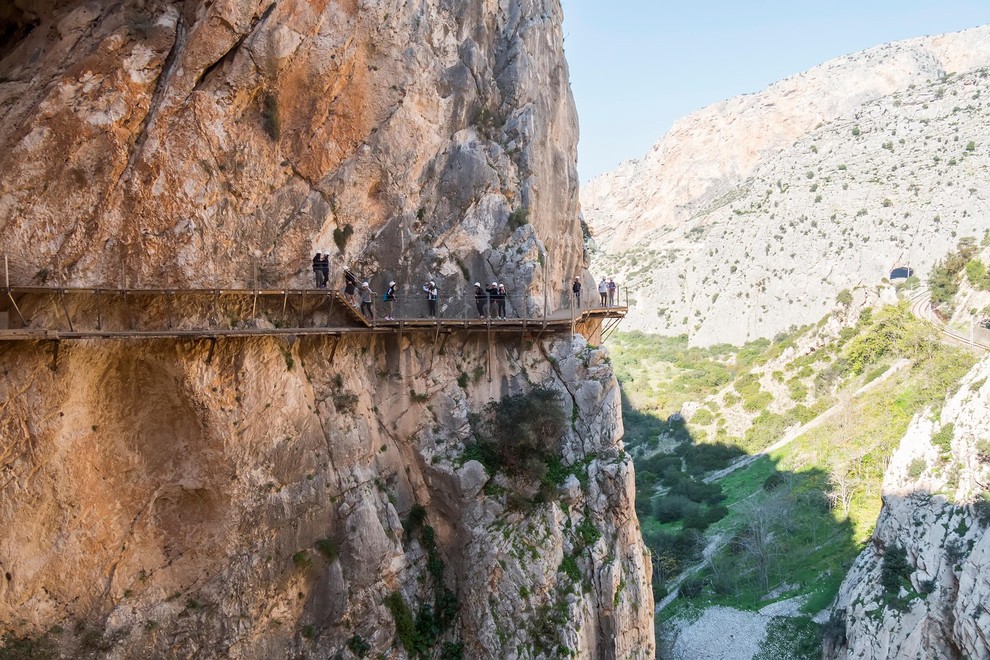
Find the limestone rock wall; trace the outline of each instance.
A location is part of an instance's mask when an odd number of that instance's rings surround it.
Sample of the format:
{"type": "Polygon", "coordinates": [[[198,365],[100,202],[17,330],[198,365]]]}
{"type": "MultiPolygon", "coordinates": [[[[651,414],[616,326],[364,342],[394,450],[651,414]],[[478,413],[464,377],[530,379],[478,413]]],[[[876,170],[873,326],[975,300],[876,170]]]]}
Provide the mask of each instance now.
{"type": "Polygon", "coordinates": [[[426,653],[436,658],[460,642],[465,657],[540,657],[567,648],[582,657],[652,657],[652,601],[648,558],[634,513],[632,461],[622,452],[618,389],[603,350],[563,340],[497,346],[494,373],[458,385],[458,373],[473,373],[487,362],[485,341],[453,338],[444,346],[416,338],[343,339],[331,364],[332,339],[222,341],[208,362],[208,343],[80,343],[63,350],[57,372],[51,372],[46,347],[22,350],[3,348],[3,496],[0,500],[0,621],[7,632],[35,637],[57,625],[63,632],[50,635],[68,657],[97,648],[119,658],[145,652],[164,657],[326,657],[347,650],[356,636],[378,653],[392,649],[397,627],[384,600],[394,591],[402,594],[414,614],[435,603],[434,560],[421,536],[402,528],[418,504],[422,522],[435,529],[442,585],[452,593],[456,619],[426,653]],[[564,441],[564,460],[574,471],[551,502],[515,497],[512,483],[461,457],[470,433],[468,418],[488,401],[535,385],[556,389],[574,418],[564,441]],[[560,570],[565,555],[574,557],[581,574],[577,580],[560,570]],[[590,545],[578,530],[595,529],[590,545]]]}
{"type": "Polygon", "coordinates": [[[557,289],[584,266],[577,212],[576,146],[577,123],[562,51],[561,9],[557,0],[371,1],[366,0],[185,2],[135,1],[110,6],[97,2],[59,2],[44,10],[12,9],[8,24],[26,24],[0,61],[0,231],[17,280],[54,280],[65,283],[152,285],[167,278],[172,285],[245,285],[257,278],[267,286],[302,285],[308,278],[306,263],[316,248],[331,252],[335,268],[347,263],[378,286],[394,278],[411,287],[435,278],[445,298],[463,293],[466,279],[504,279],[516,292],[532,291],[542,305],[544,279],[557,289]],[[522,208],[539,238],[538,253],[522,248],[529,230],[508,226],[509,213],[522,208]]]}
{"type": "MultiPolygon", "coordinates": [[[[188,341],[85,341],[61,346],[55,371],[50,344],[0,345],[0,637],[33,639],[67,657],[407,657],[546,657],[571,652],[587,657],[653,657],[651,568],[634,513],[632,464],[622,449],[618,388],[603,350],[566,338],[485,342],[462,335],[443,340],[407,335],[325,338],[188,341]],[[570,421],[562,461],[569,474],[545,499],[515,496],[515,485],[463,456],[470,416],[491,401],[539,385],[558,390],[570,421]]],[[[304,0],[198,2],[61,0],[47,3],[14,2],[0,13],[0,167],[0,251],[8,255],[15,284],[201,287],[307,285],[312,251],[330,251],[335,269],[347,263],[377,288],[394,277],[406,291],[432,277],[440,285],[444,305],[456,305],[469,280],[500,279],[537,309],[583,266],[574,162],[577,127],[561,45],[561,9],[557,0],[304,0]]],[[[28,315],[32,325],[51,328],[59,311],[39,306],[28,315]]],[[[107,318],[126,315],[119,303],[104,302],[107,318]]],[[[144,319],[166,311],[148,307],[144,319]]]]}
{"type": "Polygon", "coordinates": [[[871,545],[861,554],[840,589],[825,651],[826,658],[880,658],[913,657],[956,659],[990,657],[990,615],[985,607],[990,596],[990,510],[987,506],[990,480],[990,467],[986,431],[990,423],[990,360],[985,359],[970,372],[942,410],[939,420],[922,416],[914,421],[891,460],[884,482],[884,502],[871,545]],[[881,584],[885,556],[896,548],[904,548],[907,558],[906,579],[898,586],[885,590],[881,584]]]}

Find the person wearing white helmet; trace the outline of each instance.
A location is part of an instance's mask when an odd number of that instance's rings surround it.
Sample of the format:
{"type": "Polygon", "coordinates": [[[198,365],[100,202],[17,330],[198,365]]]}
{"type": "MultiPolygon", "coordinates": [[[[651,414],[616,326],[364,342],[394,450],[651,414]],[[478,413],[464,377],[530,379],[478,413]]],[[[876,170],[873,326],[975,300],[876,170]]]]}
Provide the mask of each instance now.
{"type": "Polygon", "coordinates": [[[374,291],[372,291],[368,282],[362,282],[360,292],[361,301],[360,305],[361,313],[367,317],[372,321],[374,321],[373,299],[374,291]]]}
{"type": "Polygon", "coordinates": [[[479,319],[485,319],[485,307],[487,299],[487,294],[479,282],[474,282],[474,294],[477,310],[479,315],[479,319]]]}
{"type": "Polygon", "coordinates": [[[383,299],[387,306],[388,313],[384,320],[394,320],[394,309],[396,298],[396,281],[390,281],[387,290],[384,295],[383,299]]]}
{"type": "Polygon", "coordinates": [[[438,293],[438,289],[434,281],[430,280],[427,284],[423,286],[423,291],[426,293],[430,318],[436,318],[437,314],[438,293]]]}
{"type": "Polygon", "coordinates": [[[498,282],[493,282],[485,289],[488,297],[488,314],[489,318],[497,316],[498,282]]]}
{"type": "Polygon", "coordinates": [[[506,304],[507,292],[504,284],[498,284],[498,315],[501,320],[505,320],[507,318],[506,309],[506,304]]]}

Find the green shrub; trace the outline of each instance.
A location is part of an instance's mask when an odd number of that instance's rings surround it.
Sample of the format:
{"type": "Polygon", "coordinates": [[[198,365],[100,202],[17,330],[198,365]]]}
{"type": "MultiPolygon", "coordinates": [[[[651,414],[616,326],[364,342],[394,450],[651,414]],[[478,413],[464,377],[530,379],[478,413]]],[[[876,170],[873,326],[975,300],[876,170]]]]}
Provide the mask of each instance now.
{"type": "Polygon", "coordinates": [[[351,224],[345,224],[344,226],[335,228],[333,232],[333,239],[340,252],[343,252],[345,249],[350,237],[353,235],[353,228],[351,224]]]}
{"type": "Polygon", "coordinates": [[[353,635],[347,642],[347,648],[355,655],[359,658],[364,658],[371,647],[370,644],[357,635],[353,635]]]}
{"type": "Polygon", "coordinates": [[[520,207],[511,212],[508,217],[508,226],[513,231],[529,223],[528,212],[525,208],[520,207]]]}
{"type": "Polygon", "coordinates": [[[836,302],[841,305],[847,307],[853,303],[853,297],[851,291],[848,289],[844,289],[838,293],[836,297],[836,302]]]}
{"type": "Polygon", "coordinates": [[[273,141],[279,140],[281,127],[278,100],[277,95],[267,90],[263,95],[261,116],[264,130],[273,141]]]}
{"type": "Polygon", "coordinates": [[[907,554],[904,546],[897,544],[892,544],[887,547],[883,557],[880,582],[885,593],[889,596],[896,596],[902,586],[909,586],[908,580],[912,572],[913,568],[907,560],[907,554]]]}
{"type": "Polygon", "coordinates": [[[396,591],[391,593],[385,598],[384,603],[392,615],[396,628],[396,633],[402,645],[410,655],[421,653],[417,639],[416,628],[412,612],[400,593],[396,591]]]}
{"type": "Polygon", "coordinates": [[[684,598],[689,599],[693,599],[699,596],[704,588],[705,582],[703,578],[695,576],[692,576],[685,579],[681,584],[679,590],[679,594],[684,598]]]}
{"type": "Polygon", "coordinates": [[[331,562],[337,558],[338,554],[338,550],[336,545],[330,538],[324,538],[319,540],[314,544],[318,552],[331,562]]]}
{"type": "Polygon", "coordinates": [[[990,463],[990,439],[984,439],[979,439],[976,443],[977,456],[980,461],[986,463],[990,463]]]}
{"type": "Polygon", "coordinates": [[[954,424],[950,423],[941,427],[932,437],[931,442],[939,451],[942,457],[947,459],[951,454],[951,446],[954,436],[954,424]]]}
{"type": "Polygon", "coordinates": [[[974,515],[979,523],[984,527],[990,526],[990,495],[986,492],[981,492],[976,498],[972,504],[974,515]]]}
{"type": "Polygon", "coordinates": [[[654,498],[653,513],[654,517],[660,522],[665,523],[683,519],[684,517],[693,513],[698,513],[701,509],[701,505],[682,495],[659,495],[654,498]]]}
{"type": "Polygon", "coordinates": [[[560,440],[568,426],[568,420],[560,405],[560,395],[556,391],[538,387],[525,393],[507,396],[500,401],[488,403],[482,414],[471,418],[476,440],[476,451],[481,461],[491,473],[503,468],[508,474],[541,483],[548,472],[552,459],[559,459],[560,440]]]}
{"type": "Polygon", "coordinates": [[[786,478],[780,473],[776,471],[767,476],[763,483],[763,490],[770,492],[776,490],[786,484],[786,478]]]}
{"type": "Polygon", "coordinates": [[[48,660],[60,657],[54,644],[46,635],[39,638],[18,637],[8,632],[0,636],[0,660],[48,660]]]}
{"type": "Polygon", "coordinates": [[[908,474],[911,479],[917,479],[924,473],[927,468],[927,462],[922,458],[915,458],[910,462],[908,469],[908,474]]]}
{"type": "Polygon", "coordinates": [[[713,414],[708,408],[699,408],[692,417],[691,422],[698,425],[703,426],[709,425],[713,420],[713,414]]]}
{"type": "Polygon", "coordinates": [[[305,568],[310,566],[312,562],[308,552],[305,550],[301,550],[292,555],[292,561],[295,566],[299,568],[305,568]]]}
{"type": "Polygon", "coordinates": [[[743,402],[743,409],[749,412],[755,412],[765,410],[773,400],[773,396],[768,392],[760,392],[752,396],[746,398],[743,402]]]}
{"type": "Polygon", "coordinates": [[[576,556],[569,554],[564,556],[558,568],[558,572],[562,573],[571,579],[575,583],[580,581],[582,576],[578,566],[576,556]]]}

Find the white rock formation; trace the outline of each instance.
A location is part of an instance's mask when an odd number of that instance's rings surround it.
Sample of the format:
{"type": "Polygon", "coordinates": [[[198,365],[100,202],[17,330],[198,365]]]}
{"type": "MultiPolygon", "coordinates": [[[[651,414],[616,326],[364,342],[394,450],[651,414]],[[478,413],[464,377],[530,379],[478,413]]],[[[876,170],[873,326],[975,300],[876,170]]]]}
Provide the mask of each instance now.
{"type": "Polygon", "coordinates": [[[984,236],[990,204],[981,184],[990,166],[990,106],[985,105],[990,26],[956,34],[897,43],[841,58],[771,86],[763,92],[714,105],[681,121],[645,158],[589,184],[582,193],[582,207],[601,251],[593,265],[601,274],[616,274],[636,301],[630,325],[646,331],[668,334],[690,333],[693,344],[740,342],[815,321],[834,305],[836,293],[847,288],[878,285],[894,265],[912,265],[921,277],[964,235],[984,236]]]}
{"type": "Polygon", "coordinates": [[[987,431],[990,426],[990,359],[984,359],[963,379],[959,391],[946,402],[938,421],[924,415],[915,419],[890,463],[884,482],[884,503],[871,544],[858,558],[840,590],[835,605],[836,617],[828,627],[825,658],[990,658],[990,543],[990,448],[987,431]],[[905,549],[910,573],[908,586],[885,591],[881,584],[884,556],[897,546],[905,549]],[[932,444],[939,436],[951,444],[932,444]]]}

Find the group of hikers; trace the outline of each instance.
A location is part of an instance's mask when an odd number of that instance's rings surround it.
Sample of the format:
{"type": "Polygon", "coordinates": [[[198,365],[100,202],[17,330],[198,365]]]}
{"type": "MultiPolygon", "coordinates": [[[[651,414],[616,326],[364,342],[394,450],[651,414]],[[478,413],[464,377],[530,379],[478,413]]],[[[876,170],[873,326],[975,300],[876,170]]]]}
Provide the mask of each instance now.
{"type": "MultiPolygon", "coordinates": [[[[479,319],[490,319],[503,320],[507,319],[507,292],[505,284],[494,281],[484,288],[479,281],[474,283],[474,299],[479,319]]],[[[359,308],[362,315],[371,320],[375,321],[375,311],[374,300],[378,294],[371,289],[369,282],[360,280],[351,270],[345,267],[343,271],[344,279],[344,294],[350,303],[359,308]]],[[[329,254],[317,252],[312,262],[317,288],[327,288],[329,279],[329,254]]],[[[601,307],[611,307],[615,305],[618,288],[613,279],[603,277],[597,286],[601,307]]],[[[431,280],[422,285],[422,290],[426,297],[428,318],[437,318],[438,314],[439,291],[435,281],[431,280]]],[[[386,307],[386,315],[383,320],[395,320],[395,306],[398,296],[395,281],[390,281],[382,299],[386,307]]],[[[576,307],[581,308],[581,277],[573,278],[571,289],[576,307]]]]}
{"type": "MultiPolygon", "coordinates": [[[[606,282],[606,278],[602,277],[597,287],[600,298],[600,307],[611,307],[615,306],[618,287],[611,276],[606,282]]],[[[576,276],[573,281],[571,289],[576,307],[581,308],[581,294],[582,286],[580,277],[576,276]]]]}

